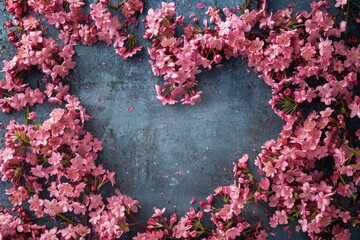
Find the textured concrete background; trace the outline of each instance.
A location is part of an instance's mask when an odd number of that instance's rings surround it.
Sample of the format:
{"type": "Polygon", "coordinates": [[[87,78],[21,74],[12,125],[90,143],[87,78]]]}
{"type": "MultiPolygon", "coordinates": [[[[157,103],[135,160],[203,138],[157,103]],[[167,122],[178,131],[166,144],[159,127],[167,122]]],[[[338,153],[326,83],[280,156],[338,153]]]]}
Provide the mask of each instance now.
{"type": "MultiPolygon", "coordinates": [[[[193,107],[180,105],[163,107],[160,101],[156,100],[154,88],[155,83],[162,83],[161,79],[153,76],[146,51],[127,61],[116,55],[113,48],[100,43],[92,47],[77,46],[76,50],[79,54],[77,61],[76,73],[71,76],[72,93],[79,96],[93,119],[86,126],[94,135],[104,142],[104,150],[100,156],[100,160],[105,167],[117,172],[117,186],[126,194],[139,200],[142,206],[141,213],[144,219],[152,214],[152,207],[167,207],[168,210],[182,214],[188,209],[190,198],[203,199],[218,186],[233,182],[232,163],[247,152],[253,160],[262,145],[267,139],[276,138],[282,127],[283,122],[275,115],[268,104],[271,95],[268,87],[253,72],[247,77],[247,66],[240,60],[233,60],[224,63],[224,68],[201,74],[199,88],[204,91],[202,102],[193,107]],[[133,112],[126,111],[130,106],[134,107],[133,112]]],[[[197,10],[194,3],[201,2],[196,0],[189,1],[177,1],[179,13],[187,15],[195,12],[201,20],[204,10],[197,10]]],[[[1,29],[0,34],[1,59],[9,59],[15,50],[6,41],[6,30],[1,29]]],[[[206,6],[213,5],[222,7],[238,5],[240,1],[208,1],[202,1],[206,6]]],[[[51,108],[47,106],[39,106],[37,109],[39,117],[45,119],[51,108]]],[[[271,1],[270,8],[282,8],[292,1],[271,1]]],[[[8,116],[0,115],[2,123],[12,117],[22,121],[24,112],[8,116]]],[[[161,1],[146,1],[145,13],[151,7],[160,7],[161,1]]],[[[296,9],[309,9],[309,0],[296,3],[296,9]]],[[[287,239],[287,232],[277,228],[276,239],[287,239]]],[[[307,239],[303,234],[296,233],[292,226],[293,239],[307,239]]],[[[5,14],[0,14],[0,27],[7,18],[5,14]]],[[[139,38],[139,43],[148,46],[151,44],[139,38]]],[[[254,216],[261,216],[264,212],[256,211],[254,216]]],[[[144,31],[142,26],[137,31],[139,35],[144,31]]],[[[4,10],[4,3],[0,3],[0,9],[4,10]]],[[[5,185],[1,182],[0,187],[4,189],[5,185]]]]}

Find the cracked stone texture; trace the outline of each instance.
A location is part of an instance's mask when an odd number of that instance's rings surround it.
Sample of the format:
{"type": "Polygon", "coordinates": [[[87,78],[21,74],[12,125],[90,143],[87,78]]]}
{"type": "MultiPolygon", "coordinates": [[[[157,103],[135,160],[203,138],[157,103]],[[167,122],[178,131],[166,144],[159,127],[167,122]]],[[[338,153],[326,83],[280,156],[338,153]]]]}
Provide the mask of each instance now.
{"type": "MultiPolygon", "coordinates": [[[[268,104],[271,95],[270,90],[253,72],[248,76],[246,62],[239,59],[226,61],[222,69],[203,72],[199,77],[199,88],[203,91],[202,102],[193,107],[177,105],[163,107],[160,101],[156,100],[154,85],[163,81],[154,76],[148,63],[149,58],[145,50],[150,43],[140,38],[144,26],[141,23],[137,32],[140,44],[145,45],[144,50],[134,58],[124,61],[115,53],[113,48],[100,43],[90,47],[80,45],[75,48],[79,55],[76,59],[77,65],[76,70],[71,77],[71,93],[78,96],[93,119],[87,123],[87,129],[104,142],[104,148],[99,160],[106,168],[115,171],[117,175],[117,186],[124,193],[139,200],[141,204],[140,217],[143,221],[152,214],[152,207],[165,207],[171,212],[182,214],[190,207],[189,202],[192,196],[201,201],[218,186],[233,182],[232,163],[241,157],[243,153],[248,153],[253,161],[264,141],[276,137],[282,128],[283,123],[273,112],[268,104]],[[129,113],[127,109],[132,106],[133,110],[129,113]]],[[[12,58],[15,49],[8,44],[3,24],[9,17],[4,13],[0,13],[0,60],[12,58]]],[[[201,20],[204,10],[196,9],[195,4],[199,2],[195,0],[187,1],[177,1],[178,13],[188,15],[195,12],[201,20]]],[[[206,0],[202,1],[206,6],[213,5],[222,7],[238,5],[240,1],[216,1],[206,0]]],[[[40,120],[45,120],[52,106],[43,105],[35,107],[40,120]]],[[[13,117],[19,121],[23,121],[24,112],[8,115],[0,115],[1,122],[6,122],[13,117]]],[[[288,1],[269,1],[269,9],[280,9],[292,2],[288,1]]],[[[274,230],[267,228],[275,233],[277,239],[287,239],[287,232],[280,228],[274,230]]],[[[256,208],[254,212],[249,211],[245,214],[255,219],[260,219],[264,212],[256,208]]],[[[291,225],[292,239],[307,239],[305,235],[295,231],[294,225],[291,225]]],[[[162,1],[146,0],[146,9],[159,7],[162,1]]],[[[309,0],[296,2],[295,9],[309,9],[309,0]]],[[[7,185],[1,182],[1,195],[5,200],[4,190],[7,185]]],[[[0,2],[0,10],[4,11],[4,3],[0,2]]],[[[53,28],[50,32],[57,32],[53,28]]],[[[255,171],[256,167],[250,166],[255,171]]]]}

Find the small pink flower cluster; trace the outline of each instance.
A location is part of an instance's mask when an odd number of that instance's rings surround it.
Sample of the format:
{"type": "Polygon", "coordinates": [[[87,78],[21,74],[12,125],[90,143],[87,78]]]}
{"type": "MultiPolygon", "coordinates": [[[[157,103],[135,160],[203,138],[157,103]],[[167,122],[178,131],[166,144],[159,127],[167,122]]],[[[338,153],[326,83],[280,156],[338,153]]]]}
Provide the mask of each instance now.
{"type": "MultiPolygon", "coordinates": [[[[61,80],[65,78],[76,65],[72,58],[75,53],[73,49],[73,44],[69,44],[64,46],[59,46],[54,39],[45,37],[44,32],[40,30],[40,22],[33,17],[29,16],[21,21],[8,24],[11,28],[16,27],[16,31],[8,30],[9,39],[17,48],[17,54],[9,61],[3,60],[3,72],[5,72],[5,80],[0,81],[1,93],[0,105],[3,111],[7,113],[11,111],[11,107],[19,111],[27,106],[32,106],[38,103],[43,103],[46,95],[38,88],[32,89],[27,82],[27,74],[34,68],[39,69],[44,75],[44,82],[50,76],[53,87],[56,92],[61,94],[57,95],[56,102],[62,102],[62,97],[67,94],[69,87],[61,83],[61,80]]],[[[47,95],[50,97],[52,93],[48,91],[47,95]]]]}
{"type": "MultiPolygon", "coordinates": [[[[242,235],[249,239],[265,240],[268,235],[261,227],[261,220],[254,224],[248,223],[241,215],[244,209],[254,197],[253,193],[251,189],[254,183],[253,175],[248,170],[247,162],[249,156],[245,154],[242,158],[238,160],[238,163],[234,163],[234,171],[236,180],[233,184],[224,187],[220,187],[215,190],[215,194],[208,196],[205,201],[199,201],[199,205],[203,210],[197,211],[193,208],[178,220],[177,215],[173,214],[169,220],[163,216],[165,209],[160,210],[155,208],[155,214],[147,221],[147,233],[138,233],[134,240],[156,239],[158,240],[172,237],[175,239],[195,239],[200,236],[205,237],[204,239],[213,240],[224,239],[236,239],[242,235]],[[211,221],[215,227],[213,231],[204,227],[201,221],[207,217],[203,214],[211,214],[211,221]],[[222,199],[221,204],[215,202],[216,197],[222,199]]],[[[267,195],[262,192],[260,198],[267,200],[267,195]]]]}
{"type": "Polygon", "coordinates": [[[52,111],[49,119],[42,124],[28,125],[23,125],[13,121],[8,124],[6,135],[6,146],[0,152],[0,170],[3,181],[11,181],[14,185],[5,191],[14,207],[22,206],[26,201],[35,218],[48,217],[62,219],[69,224],[62,229],[56,227],[45,231],[45,227],[39,227],[35,234],[31,229],[38,225],[31,225],[27,215],[22,215],[15,217],[5,212],[1,216],[1,233],[3,237],[30,236],[34,234],[41,239],[47,239],[50,235],[55,239],[61,236],[65,239],[82,239],[89,234],[98,235],[100,239],[112,239],[120,237],[123,233],[129,231],[126,215],[137,212],[138,202],[126,196],[121,194],[119,190],[115,190],[115,195],[105,198],[100,193],[101,188],[107,183],[115,184],[114,173],[104,169],[101,164],[97,165],[95,161],[98,157],[98,153],[102,148],[102,142],[92,136],[89,132],[84,130],[84,124],[89,118],[79,101],[76,97],[68,95],[64,97],[66,103],[66,109],[57,108],[52,111]],[[69,215],[76,215],[74,219],[70,220],[69,215]]]}
{"type": "Polygon", "coordinates": [[[9,0],[5,1],[6,10],[11,14],[12,14],[17,17],[20,18],[28,11],[28,7],[26,3],[26,0],[20,0],[22,1],[14,0],[9,0]]]}
{"type": "Polygon", "coordinates": [[[201,100],[202,91],[194,91],[197,84],[196,76],[201,72],[201,68],[211,69],[215,66],[220,67],[224,56],[228,59],[232,56],[236,57],[240,55],[244,56],[257,53],[262,48],[263,44],[257,37],[254,41],[247,40],[247,36],[255,25],[264,14],[265,3],[260,11],[254,10],[252,11],[246,10],[239,16],[233,11],[227,8],[223,10],[227,20],[222,21],[220,15],[220,10],[210,6],[206,13],[210,20],[204,19],[204,29],[202,29],[197,18],[194,19],[194,25],[190,24],[183,28],[184,33],[184,37],[177,37],[176,28],[183,25],[184,21],[184,16],[179,16],[174,19],[176,8],[174,3],[162,3],[162,9],[150,9],[146,18],[144,21],[146,29],[144,38],[153,40],[152,47],[148,49],[150,56],[154,61],[150,61],[153,72],[156,76],[160,76],[164,78],[165,82],[163,87],[156,85],[157,98],[164,104],[176,104],[180,98],[183,104],[189,104],[193,105],[201,100]],[[210,24],[214,24],[215,28],[211,28],[210,24]]]}
{"type": "Polygon", "coordinates": [[[89,5],[91,8],[90,17],[96,24],[90,27],[87,25],[82,26],[79,33],[82,38],[82,42],[86,45],[92,45],[96,40],[97,35],[98,40],[105,41],[107,45],[113,44],[117,54],[123,57],[124,60],[132,56],[142,49],[142,46],[138,46],[135,38],[134,31],[135,28],[138,24],[137,20],[134,16],[142,12],[143,8],[143,2],[139,0],[129,0],[121,3],[120,5],[112,6],[107,2],[106,6],[101,2],[89,5]],[[104,6],[110,8],[120,8],[122,13],[127,18],[123,24],[119,22],[118,16],[112,16],[111,12],[107,10],[104,6]],[[127,34],[126,29],[132,25],[134,25],[131,33],[127,34]],[[121,28],[125,31],[120,32],[121,28]]]}
{"type": "MultiPolygon", "coordinates": [[[[334,110],[327,108],[319,114],[313,112],[304,121],[295,117],[287,122],[277,140],[269,140],[264,146],[255,163],[266,176],[260,180],[259,186],[261,190],[254,195],[255,201],[260,199],[260,195],[267,195],[266,199],[262,198],[263,201],[269,202],[269,206],[276,208],[276,212],[270,219],[270,225],[274,227],[288,223],[288,220],[298,220],[297,231],[307,232],[312,239],[319,239],[324,231],[335,224],[347,224],[356,225],[360,219],[358,215],[353,217],[350,210],[352,205],[356,205],[357,200],[357,188],[360,184],[360,149],[352,147],[348,139],[348,134],[342,115],[336,119],[331,117],[334,110]]],[[[340,231],[344,236],[336,239],[350,239],[351,234],[346,230],[340,231]]]]}
{"type": "MultiPolygon", "coordinates": [[[[107,45],[113,44],[117,54],[121,55],[125,59],[132,56],[143,48],[137,45],[134,34],[134,31],[138,24],[137,16],[142,12],[144,4],[142,0],[126,0],[118,4],[112,5],[109,0],[104,0],[90,4],[91,11],[89,15],[83,15],[83,10],[86,4],[81,0],[67,0],[53,1],[30,0],[21,4],[26,6],[23,12],[30,8],[34,13],[43,14],[50,25],[54,25],[60,32],[58,36],[64,43],[74,43],[80,40],[85,45],[92,45],[98,41],[105,41],[107,45]],[[120,21],[117,15],[113,15],[110,11],[116,11],[120,9],[124,21],[120,21]],[[133,27],[130,33],[127,29],[133,27]],[[89,19],[95,21],[90,23],[89,19]]],[[[12,5],[10,0],[7,0],[8,11],[13,14],[11,7],[12,5]]],[[[16,14],[17,18],[23,15],[16,14]]],[[[19,12],[21,10],[16,10],[15,13],[19,12]]]]}
{"type": "MultiPolygon", "coordinates": [[[[75,68],[76,64],[72,59],[75,53],[73,48],[79,40],[85,45],[91,45],[98,41],[105,41],[107,45],[112,43],[117,53],[125,59],[132,56],[143,47],[138,46],[135,38],[134,31],[138,24],[137,15],[143,11],[143,2],[139,0],[128,0],[114,6],[108,1],[90,4],[91,10],[89,16],[83,15],[84,1],[47,1],[31,0],[26,2],[6,0],[6,5],[9,12],[19,18],[5,24],[8,29],[8,39],[17,49],[17,54],[9,61],[4,61],[2,71],[6,74],[6,79],[0,81],[1,92],[0,97],[0,106],[4,112],[9,113],[12,108],[19,111],[26,106],[32,106],[38,103],[43,103],[45,96],[40,90],[41,86],[34,90],[28,86],[34,86],[28,82],[26,76],[34,67],[44,74],[43,83],[50,77],[55,91],[59,92],[69,88],[68,86],[59,85],[69,74],[75,68]],[[40,27],[40,21],[33,16],[23,17],[23,13],[28,11],[29,8],[35,13],[44,15],[50,25],[55,25],[60,31],[58,37],[65,45],[59,45],[55,39],[46,37],[45,31],[40,27]],[[125,20],[122,24],[117,16],[112,15],[110,10],[116,10],[120,8],[125,20]],[[129,27],[133,27],[130,33],[127,33],[129,27]],[[93,19],[93,25],[87,19],[93,19]]],[[[50,102],[61,103],[66,93],[59,95],[55,93],[56,97],[51,97],[50,102]]]]}

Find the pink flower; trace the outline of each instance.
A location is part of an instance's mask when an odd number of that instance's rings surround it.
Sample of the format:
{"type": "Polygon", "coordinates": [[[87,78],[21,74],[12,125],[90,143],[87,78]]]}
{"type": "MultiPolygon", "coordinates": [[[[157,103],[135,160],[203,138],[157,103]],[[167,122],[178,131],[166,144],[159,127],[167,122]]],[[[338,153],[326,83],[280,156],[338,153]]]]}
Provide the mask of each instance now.
{"type": "Polygon", "coordinates": [[[241,233],[240,229],[233,227],[229,229],[226,232],[226,239],[237,239],[235,238],[241,235],[241,233]]]}
{"type": "Polygon", "coordinates": [[[360,118],[360,98],[359,96],[355,96],[354,101],[349,104],[348,107],[351,110],[350,117],[353,118],[356,116],[360,118]]]}
{"type": "Polygon", "coordinates": [[[58,239],[57,234],[58,230],[57,227],[54,227],[49,230],[45,230],[44,233],[42,233],[39,239],[40,240],[58,240],[59,238],[58,239]]]}
{"type": "Polygon", "coordinates": [[[301,188],[303,191],[304,192],[300,193],[299,197],[303,199],[305,202],[309,200],[312,201],[316,200],[315,199],[315,194],[317,189],[314,187],[310,187],[310,184],[307,182],[305,182],[301,188]]]}
{"type": "Polygon", "coordinates": [[[65,228],[58,231],[60,234],[61,232],[62,237],[66,240],[72,239],[76,239],[78,237],[76,231],[75,232],[75,227],[71,224],[69,224],[69,226],[65,228]]]}
{"type": "Polygon", "coordinates": [[[50,202],[48,199],[45,199],[43,203],[44,209],[44,213],[50,215],[51,217],[55,217],[58,213],[61,213],[61,207],[59,205],[57,200],[56,199],[52,199],[50,202]]]}
{"type": "Polygon", "coordinates": [[[56,152],[52,152],[52,156],[48,159],[48,163],[53,165],[57,165],[60,164],[60,163],[63,158],[63,154],[58,153],[56,152]]]}
{"type": "Polygon", "coordinates": [[[286,213],[285,210],[281,210],[281,212],[279,211],[277,211],[274,213],[278,216],[277,217],[279,224],[287,224],[288,222],[287,220],[288,218],[286,213]]]}
{"type": "Polygon", "coordinates": [[[91,211],[93,209],[97,209],[103,206],[104,206],[104,204],[102,200],[102,195],[98,194],[97,195],[93,194],[90,194],[89,200],[90,198],[90,203],[88,207],[88,210],[91,211]]]}
{"type": "Polygon", "coordinates": [[[84,240],[86,236],[91,233],[91,229],[86,226],[82,225],[83,224],[79,224],[74,227],[74,228],[77,234],[82,238],[79,239],[84,238],[84,240]]]}
{"type": "Polygon", "coordinates": [[[344,229],[338,224],[336,224],[332,231],[333,236],[332,239],[333,240],[350,240],[351,238],[351,234],[349,230],[350,229],[344,229]]]}
{"type": "Polygon", "coordinates": [[[263,40],[262,42],[258,37],[256,39],[252,41],[250,45],[248,50],[249,50],[250,53],[256,53],[261,50],[264,44],[263,40]]]}
{"type": "Polygon", "coordinates": [[[152,218],[159,217],[160,217],[165,213],[166,209],[167,208],[163,208],[162,210],[155,208],[154,211],[155,213],[151,216],[152,218]]]}
{"type": "Polygon", "coordinates": [[[36,166],[31,168],[31,173],[35,176],[39,178],[43,178],[48,179],[49,175],[47,169],[42,166],[44,165],[36,165],[36,166]]]}
{"type": "Polygon", "coordinates": [[[315,47],[311,45],[311,43],[307,42],[309,43],[306,43],[304,47],[301,50],[301,55],[304,59],[308,61],[312,59],[315,56],[316,52],[315,47]]]}
{"type": "Polygon", "coordinates": [[[74,188],[71,184],[67,183],[64,183],[60,184],[56,187],[59,189],[59,193],[63,196],[68,197],[73,197],[74,192],[74,188]]]}
{"type": "Polygon", "coordinates": [[[326,211],[324,210],[329,206],[331,198],[329,197],[334,194],[326,194],[326,196],[323,192],[319,192],[316,196],[316,200],[318,208],[322,211],[326,211]]]}
{"type": "Polygon", "coordinates": [[[345,4],[346,5],[348,2],[348,0],[336,0],[335,8],[336,6],[338,8],[339,7],[343,8],[345,4]]]}
{"type": "Polygon", "coordinates": [[[261,178],[259,184],[259,185],[262,189],[266,191],[269,190],[270,184],[270,182],[268,178],[261,178]]]}
{"type": "Polygon", "coordinates": [[[35,212],[35,214],[39,217],[43,216],[44,212],[43,211],[43,202],[45,202],[41,199],[38,198],[40,197],[36,194],[35,193],[28,201],[28,202],[30,205],[30,210],[35,212]]]}
{"type": "Polygon", "coordinates": [[[32,121],[35,120],[36,116],[36,113],[34,112],[30,112],[28,118],[28,120],[32,121]]]}
{"type": "Polygon", "coordinates": [[[23,186],[19,186],[17,189],[14,185],[12,188],[8,189],[6,189],[5,194],[8,195],[9,195],[9,200],[15,207],[17,206],[21,206],[23,201],[27,199],[28,197],[28,193],[25,187],[23,186]]]}
{"type": "Polygon", "coordinates": [[[77,202],[73,202],[71,205],[71,206],[73,209],[74,214],[80,214],[85,215],[86,211],[86,206],[82,204],[77,202]]]}
{"type": "MultiPolygon", "coordinates": [[[[179,223],[174,226],[173,229],[173,236],[177,238],[190,238],[192,235],[192,233],[190,229],[192,228],[191,221],[187,218],[189,217],[184,217],[180,219],[179,223]]],[[[196,234],[196,231],[195,232],[196,234]]]]}
{"type": "Polygon", "coordinates": [[[184,99],[181,100],[182,104],[191,104],[192,106],[196,104],[196,103],[201,101],[201,94],[204,92],[200,91],[197,91],[195,95],[190,96],[187,94],[186,94],[184,99]]]}

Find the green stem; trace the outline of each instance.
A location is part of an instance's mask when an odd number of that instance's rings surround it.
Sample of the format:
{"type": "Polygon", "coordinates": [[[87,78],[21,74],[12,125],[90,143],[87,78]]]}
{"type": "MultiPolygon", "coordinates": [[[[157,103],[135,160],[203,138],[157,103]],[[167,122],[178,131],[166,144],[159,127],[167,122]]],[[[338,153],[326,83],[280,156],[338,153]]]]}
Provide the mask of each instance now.
{"type": "Polygon", "coordinates": [[[131,214],[131,213],[127,215],[133,220],[136,225],[144,229],[147,229],[145,225],[144,225],[140,222],[131,214]]]}
{"type": "Polygon", "coordinates": [[[360,7],[360,5],[357,4],[353,1],[349,1],[349,3],[351,3],[358,7],[359,9],[360,7]]]}
{"type": "Polygon", "coordinates": [[[270,215],[271,214],[269,210],[264,207],[266,206],[264,206],[258,202],[255,204],[259,206],[265,211],[266,214],[270,215]]]}
{"type": "Polygon", "coordinates": [[[114,5],[109,4],[108,6],[107,6],[109,10],[113,10],[114,11],[118,9],[123,5],[125,1],[122,2],[118,4],[114,5]]]}
{"type": "Polygon", "coordinates": [[[340,173],[339,177],[343,185],[346,185],[346,182],[340,173]]]}
{"type": "Polygon", "coordinates": [[[26,107],[25,120],[25,125],[28,126],[29,125],[29,121],[28,117],[29,119],[30,107],[28,106],[26,107]]]}
{"type": "Polygon", "coordinates": [[[2,96],[3,95],[6,97],[10,97],[8,98],[12,97],[12,95],[8,93],[4,92],[2,92],[2,96]]]}
{"type": "Polygon", "coordinates": [[[60,213],[56,215],[56,216],[61,218],[67,222],[75,226],[78,224],[76,223],[64,215],[60,213]]]}
{"type": "Polygon", "coordinates": [[[36,221],[48,218],[50,217],[47,215],[45,216],[35,218],[31,218],[30,221],[36,221]]]}

